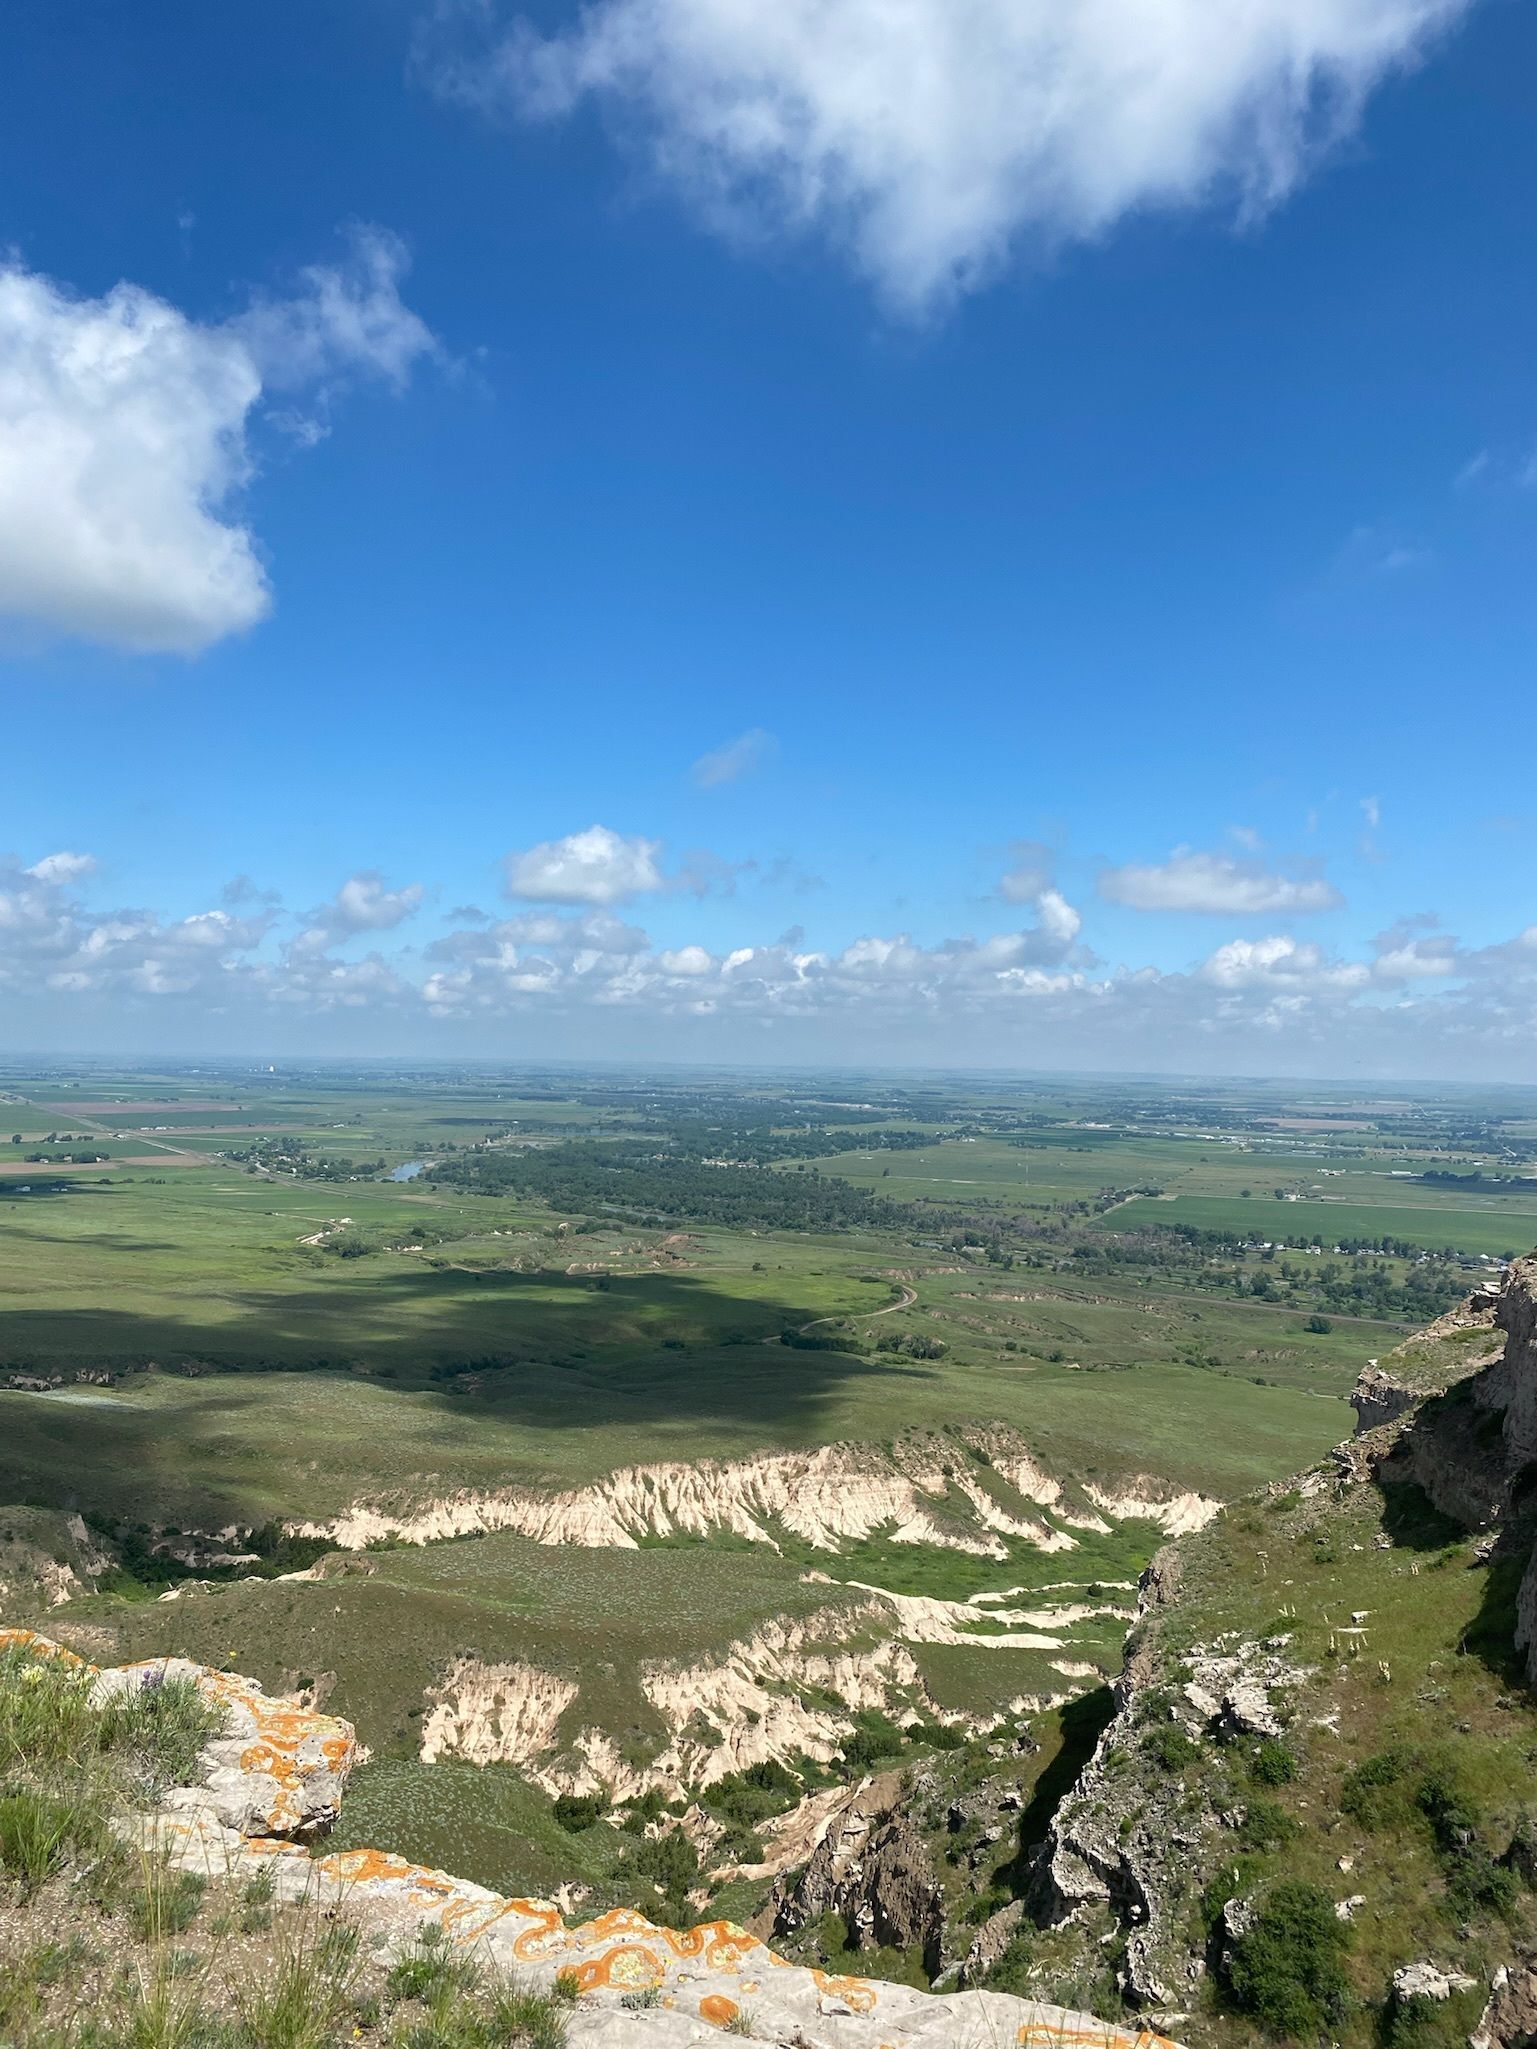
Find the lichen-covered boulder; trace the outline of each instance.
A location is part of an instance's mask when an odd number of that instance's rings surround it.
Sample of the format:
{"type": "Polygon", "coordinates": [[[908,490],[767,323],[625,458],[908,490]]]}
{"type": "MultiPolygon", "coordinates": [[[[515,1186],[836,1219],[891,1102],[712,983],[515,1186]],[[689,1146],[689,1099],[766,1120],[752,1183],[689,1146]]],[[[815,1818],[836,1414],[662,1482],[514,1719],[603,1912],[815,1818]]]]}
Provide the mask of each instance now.
{"type": "MultiPolygon", "coordinates": [[[[235,1673],[213,1670],[173,1656],[107,1669],[93,1668],[92,1699],[99,1706],[118,1695],[163,1685],[169,1680],[186,1679],[223,1712],[222,1728],[205,1749],[199,1783],[171,1791],[166,1806],[175,1811],[210,1810],[220,1823],[246,1836],[309,1836],[325,1830],[336,1818],[345,1784],[359,1751],[351,1723],[305,1708],[292,1698],[269,1695],[253,1680],[235,1673]]],[[[81,1663],[69,1650],[27,1630],[0,1631],[0,1649],[8,1644],[81,1663]]]]}

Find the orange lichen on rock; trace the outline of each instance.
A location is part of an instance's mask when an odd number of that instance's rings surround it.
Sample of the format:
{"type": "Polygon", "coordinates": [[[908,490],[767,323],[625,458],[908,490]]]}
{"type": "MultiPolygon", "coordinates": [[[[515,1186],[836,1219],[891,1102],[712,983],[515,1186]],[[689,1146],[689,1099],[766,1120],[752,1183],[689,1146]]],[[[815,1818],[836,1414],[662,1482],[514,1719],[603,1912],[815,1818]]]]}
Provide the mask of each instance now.
{"type": "Polygon", "coordinates": [[[579,1992],[586,1993],[611,1986],[631,1991],[658,1986],[665,1980],[665,1966],[657,1950],[638,1942],[621,1942],[595,1956],[567,1966],[567,1975],[573,1978],[579,1992]]]}
{"type": "Polygon", "coordinates": [[[687,1930],[663,1929],[663,1936],[673,1954],[681,1960],[703,1959],[713,1970],[737,1970],[748,1952],[765,1950],[762,1942],[745,1929],[727,1919],[697,1925],[687,1930]]]}
{"type": "Polygon", "coordinates": [[[811,1976],[820,1992],[829,1998],[846,2006],[853,2012],[863,2014],[873,2011],[877,2002],[877,1993],[873,1981],[844,1976],[834,1976],[813,1967],[811,1976]]]}
{"type": "Polygon", "coordinates": [[[335,1820],[344,1785],[358,1752],[352,1724],[306,1708],[293,1698],[268,1695],[255,1681],[240,1674],[216,1671],[179,1657],[145,1660],[114,1668],[97,1668],[55,1641],[25,1629],[0,1630],[0,1649],[23,1649],[33,1655],[65,1660],[93,1674],[92,1697],[97,1703],[176,1680],[188,1681],[223,1713],[223,1726],[206,1748],[202,1783],[172,1796],[172,1807],[209,1806],[222,1822],[248,1836],[313,1833],[335,1820]]]}
{"type": "Polygon", "coordinates": [[[67,1664],[84,1667],[87,1662],[65,1646],[25,1628],[6,1627],[0,1630],[0,1653],[9,1650],[25,1650],[34,1655],[49,1657],[67,1664]]]}

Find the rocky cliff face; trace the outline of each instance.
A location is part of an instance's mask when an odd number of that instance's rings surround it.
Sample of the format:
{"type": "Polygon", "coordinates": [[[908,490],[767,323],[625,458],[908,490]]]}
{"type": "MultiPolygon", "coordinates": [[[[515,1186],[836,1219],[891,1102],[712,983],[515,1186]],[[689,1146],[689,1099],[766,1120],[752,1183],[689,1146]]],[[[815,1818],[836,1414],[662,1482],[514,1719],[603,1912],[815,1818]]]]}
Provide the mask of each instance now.
{"type": "Polygon", "coordinates": [[[939,1972],[944,1931],[944,1900],[928,1844],[905,1809],[899,1775],[883,1774],[864,1788],[834,1818],[797,1879],[777,1891],[772,1914],[773,1934],[790,1937],[832,1913],[844,1921],[851,1945],[860,1949],[891,1947],[920,1950],[930,1977],[939,1972]]]}
{"type": "Polygon", "coordinates": [[[1487,1532],[1495,1553],[1528,1558],[1518,1601],[1516,1645],[1527,1652],[1529,1677],[1537,1681],[1537,1500],[1532,1487],[1537,1456],[1537,1257],[1514,1262],[1498,1290],[1484,1288],[1395,1355],[1392,1372],[1365,1376],[1355,1399],[1361,1440],[1351,1451],[1385,1486],[1411,1479],[1420,1485],[1438,1509],[1470,1529],[1487,1532]],[[1425,1360],[1434,1347],[1434,1362],[1427,1371],[1425,1360]],[[1394,1412],[1381,1421],[1385,1405],[1394,1412]]]}
{"type": "MultiPolygon", "coordinates": [[[[1537,1259],[1516,1262],[1498,1290],[1484,1289],[1364,1374],[1355,1394],[1358,1434],[1325,1466],[1235,1507],[1207,1534],[1167,1547],[1143,1576],[1140,1614],[1116,1691],[1116,1711],[1089,1764],[1055,1816],[1035,1873],[1034,1918],[1076,1936],[1081,1954],[1110,1954],[1132,2009],[1164,2020],[1211,2003],[1210,1973],[1223,1971],[1269,1882],[1321,1860],[1285,1848],[1318,1828],[1340,1831],[1340,1783],[1352,1760],[1392,1737],[1395,1758],[1421,1753],[1462,1771],[1445,1737],[1466,1738],[1467,1770],[1537,1731],[1509,1686],[1512,1574],[1520,1573],[1513,1641],[1537,1680],[1537,1259]],[[1451,1670],[1467,1707],[1445,1707],[1451,1670]],[[1407,1644],[1420,1663],[1405,1668],[1391,1646],[1407,1644]]],[[[1409,1870],[1426,1849],[1410,1831],[1403,1870],[1362,1872],[1349,1839],[1324,1853],[1338,1873],[1337,1919],[1406,1917],[1405,1925],[1464,1956],[1474,1976],[1410,1955],[1378,1996],[1386,2016],[1423,1998],[1419,1976],[1471,1989],[1481,1963],[1491,1999],[1487,2041],[1507,2042],[1536,1981],[1519,1951],[1524,1907],[1498,1937],[1475,1933],[1470,1909],[1458,1934],[1439,1928],[1447,1891],[1442,1869],[1409,1870]],[[1500,1941],[1513,1964],[1492,1981],[1485,1958],[1500,1941]]],[[[1493,1862],[1522,1873],[1529,1785],[1513,1771],[1499,1815],[1483,1822],[1493,1862]]]]}

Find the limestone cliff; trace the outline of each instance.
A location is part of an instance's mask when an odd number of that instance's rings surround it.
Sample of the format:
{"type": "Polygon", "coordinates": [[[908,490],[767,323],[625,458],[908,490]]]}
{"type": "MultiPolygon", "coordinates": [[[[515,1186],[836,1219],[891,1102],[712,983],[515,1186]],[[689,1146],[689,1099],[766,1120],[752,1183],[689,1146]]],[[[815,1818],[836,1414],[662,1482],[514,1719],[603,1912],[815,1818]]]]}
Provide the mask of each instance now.
{"type": "Polygon", "coordinates": [[[777,1888],[772,1908],[772,1932],[781,1937],[792,1936],[832,1914],[843,1921],[850,1945],[860,1949],[887,1947],[919,1950],[930,1977],[939,1973],[945,1921],[943,1895],[927,1842],[904,1807],[904,1791],[898,1774],[886,1773],[859,1790],[832,1819],[798,1878],[777,1888]]]}

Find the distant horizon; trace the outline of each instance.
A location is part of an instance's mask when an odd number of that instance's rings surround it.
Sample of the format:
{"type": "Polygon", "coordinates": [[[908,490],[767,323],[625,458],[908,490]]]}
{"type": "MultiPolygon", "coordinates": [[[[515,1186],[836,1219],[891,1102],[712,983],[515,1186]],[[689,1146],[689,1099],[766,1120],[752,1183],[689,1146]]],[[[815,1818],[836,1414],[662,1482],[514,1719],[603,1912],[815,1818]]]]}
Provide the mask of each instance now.
{"type": "Polygon", "coordinates": [[[0,1083],[15,1075],[39,1078],[47,1068],[67,1069],[73,1064],[173,1074],[229,1068],[260,1075],[272,1071],[338,1068],[478,1070],[518,1077],[542,1074],[645,1076],[822,1077],[837,1079],[968,1081],[1050,1085],[1109,1083],[1190,1089],[1305,1088],[1336,1092],[1391,1088],[1412,1095],[1423,1092],[1480,1093],[1498,1089],[1537,1096],[1537,1082],[1428,1076],[1292,1074],[1281,1072],[1198,1072],[1175,1069],[967,1066],[806,1061],[592,1057],[481,1054],[216,1052],[197,1054],[166,1049],[138,1054],[24,1049],[0,1052],[0,1083]]]}

